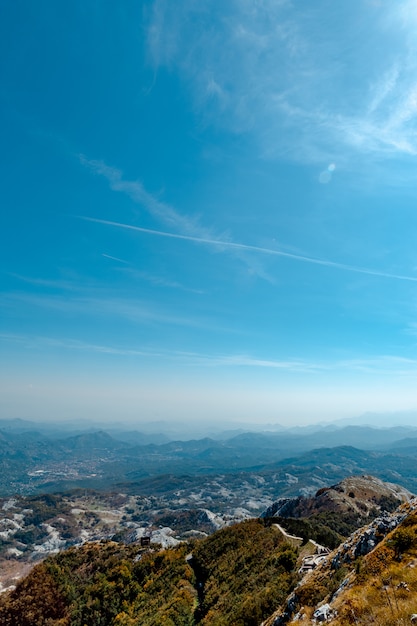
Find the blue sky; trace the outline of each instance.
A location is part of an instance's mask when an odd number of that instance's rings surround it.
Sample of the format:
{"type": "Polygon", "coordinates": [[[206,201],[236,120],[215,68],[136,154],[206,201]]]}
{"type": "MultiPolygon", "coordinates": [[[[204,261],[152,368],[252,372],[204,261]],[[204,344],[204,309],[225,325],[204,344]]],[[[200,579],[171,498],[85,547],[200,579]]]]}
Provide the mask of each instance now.
{"type": "Polygon", "coordinates": [[[190,420],[295,424],[342,418],[370,411],[416,410],[417,338],[417,1],[374,0],[298,0],[198,0],[42,1],[17,0],[0,5],[0,43],[2,63],[0,86],[1,177],[0,416],[58,420],[74,418],[115,421],[190,420]]]}

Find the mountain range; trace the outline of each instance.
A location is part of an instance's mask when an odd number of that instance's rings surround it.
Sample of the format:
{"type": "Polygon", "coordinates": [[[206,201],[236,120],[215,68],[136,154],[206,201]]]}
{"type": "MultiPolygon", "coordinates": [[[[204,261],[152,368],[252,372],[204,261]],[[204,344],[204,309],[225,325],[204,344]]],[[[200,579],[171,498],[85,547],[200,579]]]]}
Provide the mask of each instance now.
{"type": "MultiPolygon", "coordinates": [[[[207,438],[182,441],[167,441],[164,435],[125,431],[110,434],[104,431],[69,432],[56,426],[50,428],[21,420],[8,420],[0,423],[0,496],[49,492],[74,488],[106,489],[124,482],[140,482],[144,489],[148,480],[152,486],[159,475],[189,475],[192,480],[202,481],[202,477],[227,476],[221,480],[230,485],[236,482],[236,476],[244,473],[251,482],[253,473],[260,475],[271,490],[276,482],[283,495],[295,495],[313,491],[330,480],[339,480],[350,473],[371,473],[385,480],[400,482],[412,491],[417,490],[414,467],[417,454],[416,430],[411,427],[396,427],[382,429],[360,426],[306,428],[265,433],[249,432],[218,439],[207,438]]],[[[279,495],[276,489],[272,497],[279,495]]]]}

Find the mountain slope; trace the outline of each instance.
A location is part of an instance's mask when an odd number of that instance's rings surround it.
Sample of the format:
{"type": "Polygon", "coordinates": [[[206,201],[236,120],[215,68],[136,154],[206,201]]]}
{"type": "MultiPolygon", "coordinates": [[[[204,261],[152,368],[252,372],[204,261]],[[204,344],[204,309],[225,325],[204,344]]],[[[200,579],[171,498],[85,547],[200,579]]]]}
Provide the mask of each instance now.
{"type": "Polygon", "coordinates": [[[283,517],[305,517],[325,512],[336,511],[343,513],[353,513],[362,517],[367,516],[372,509],[377,507],[379,511],[381,507],[390,510],[397,508],[401,503],[409,500],[413,496],[409,491],[395,484],[385,482],[375,477],[363,475],[364,476],[351,476],[344,479],[338,484],[320,489],[313,497],[284,498],[278,501],[268,508],[263,516],[279,515],[283,517]]]}
{"type": "Polygon", "coordinates": [[[385,626],[409,624],[411,617],[416,611],[415,595],[417,591],[417,499],[415,498],[390,514],[386,513],[354,533],[326,558],[321,563],[316,569],[306,575],[287,600],[284,606],[264,622],[263,626],[278,626],[301,623],[306,626],[329,620],[333,626],[343,626],[350,624],[385,626]]]}
{"type": "Polygon", "coordinates": [[[150,550],[134,546],[126,546],[112,542],[89,544],[77,549],[73,548],[46,560],[34,568],[27,577],[18,583],[16,589],[0,596],[0,623],[5,626],[126,626],[192,626],[197,623],[213,626],[223,624],[240,624],[255,625],[270,614],[277,602],[283,601],[296,582],[298,576],[292,571],[297,555],[275,528],[268,528],[259,520],[251,520],[220,531],[213,536],[194,545],[192,555],[188,544],[161,551],[150,550]]]}
{"type": "Polygon", "coordinates": [[[409,501],[413,496],[409,491],[397,485],[384,482],[376,477],[364,476],[350,476],[333,486],[319,489],[315,495],[310,497],[282,498],[269,507],[262,515],[263,518],[273,520],[284,526],[290,533],[313,539],[330,548],[334,548],[348,535],[358,528],[368,523],[383,512],[394,511],[401,503],[409,501]]]}
{"type": "MultiPolygon", "coordinates": [[[[9,539],[17,534],[15,525],[23,514],[33,524],[19,535],[14,550],[23,552],[25,533],[38,531],[45,534],[39,545],[58,551],[63,530],[75,541],[78,533],[95,541],[50,556],[34,567],[27,577],[17,583],[16,588],[0,595],[0,625],[5,626],[112,626],[195,626],[259,626],[263,619],[268,626],[287,623],[300,610],[309,620],[318,604],[334,598],[344,580],[351,581],[353,574],[367,576],[376,565],[365,556],[388,534],[416,510],[417,500],[412,500],[393,513],[384,512],[387,495],[393,494],[401,500],[409,497],[406,491],[394,485],[386,485],[371,477],[350,477],[331,488],[319,490],[315,498],[296,499],[292,512],[307,512],[311,517],[292,518],[308,532],[318,527],[312,512],[319,516],[327,512],[325,506],[331,503],[331,513],[344,516],[352,496],[369,511],[379,506],[379,517],[347,539],[312,572],[296,586],[301,577],[300,566],[317,548],[307,533],[294,541],[275,522],[275,518],[253,519],[223,528],[204,539],[185,542],[162,550],[156,545],[142,547],[138,530],[128,517],[133,506],[138,506],[137,498],[120,494],[96,495],[78,494],[78,500],[68,496],[49,495],[23,500],[26,508],[18,509],[18,499],[3,502],[3,508],[9,521],[9,539]],[[125,528],[125,534],[119,532],[120,542],[99,540],[117,536],[117,528],[125,528]],[[75,515],[79,523],[70,525],[71,515],[75,515]],[[87,511],[87,497],[91,498],[91,508],[87,511]],[[105,501],[107,509],[99,509],[105,501]],[[123,539],[134,543],[125,545],[123,539]]],[[[404,555],[410,536],[415,537],[414,518],[410,517],[410,532],[391,537],[392,544],[386,544],[394,558],[404,555]]],[[[155,522],[164,520],[164,512],[155,511],[155,522]]],[[[331,530],[320,517],[324,537],[331,530]]],[[[206,524],[214,517],[207,511],[203,517],[206,524]]],[[[342,607],[337,609],[344,615],[344,624],[349,623],[342,607]]],[[[144,498],[143,515],[150,500],[144,498]]],[[[183,525],[182,511],[178,511],[178,518],[183,525]]],[[[159,529],[153,538],[163,536],[159,529]]]]}

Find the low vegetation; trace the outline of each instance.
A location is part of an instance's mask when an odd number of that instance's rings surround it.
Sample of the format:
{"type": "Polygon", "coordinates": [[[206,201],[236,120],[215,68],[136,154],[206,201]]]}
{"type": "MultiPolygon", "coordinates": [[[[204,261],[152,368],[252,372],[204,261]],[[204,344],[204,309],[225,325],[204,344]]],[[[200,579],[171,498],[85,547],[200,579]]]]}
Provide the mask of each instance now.
{"type": "Polygon", "coordinates": [[[229,528],[223,529],[195,546],[193,552],[195,572],[204,590],[199,616],[203,625],[223,626],[229,624],[240,626],[256,626],[272,612],[278,603],[283,601],[298,580],[295,570],[298,553],[282,536],[274,527],[268,527],[260,520],[251,520],[229,528]]]}
{"type": "MultiPolygon", "coordinates": [[[[303,625],[313,624],[314,610],[329,602],[333,626],[352,624],[392,626],[410,623],[410,616],[417,611],[417,514],[411,502],[391,515],[387,513],[346,540],[347,536],[363,518],[323,509],[307,518],[288,518],[272,517],[248,520],[224,528],[203,539],[194,539],[169,549],[102,540],[67,549],[42,561],[14,589],[0,595],[0,625],[5,626],[246,626],[273,625],[278,615],[284,615],[282,624],[287,623],[298,611],[303,617],[303,625]],[[318,547],[307,539],[337,549],[304,578],[298,573],[304,557],[311,557],[318,547]]],[[[27,512],[31,523],[24,532],[39,530],[49,516],[57,513],[59,500],[51,496],[34,498],[27,512]]],[[[117,509],[122,506],[134,508],[135,500],[115,493],[111,504],[117,509]]],[[[372,517],[373,499],[368,512],[368,519],[372,517]]],[[[7,505],[13,511],[13,502],[7,505]]]]}
{"type": "Polygon", "coordinates": [[[81,548],[70,549],[46,560],[34,568],[30,574],[18,584],[15,590],[2,596],[0,602],[0,623],[4,626],[156,626],[189,626],[199,623],[204,625],[223,626],[227,624],[255,626],[272,612],[278,603],[283,601],[298,580],[294,570],[297,559],[297,551],[284,541],[280,532],[258,520],[252,520],[222,530],[208,538],[190,545],[184,544],[174,549],[145,551],[137,546],[125,546],[112,542],[87,544],[81,548]]]}
{"type": "Polygon", "coordinates": [[[193,608],[196,602],[196,593],[193,586],[193,572],[185,561],[186,546],[173,550],[146,553],[137,546],[125,546],[112,542],[88,544],[78,549],[73,548],[54,557],[50,557],[33,569],[29,576],[19,583],[14,591],[1,599],[0,608],[0,623],[4,626],[100,626],[113,624],[119,626],[159,626],[163,623],[185,625],[192,624],[193,608]]]}
{"type": "Polygon", "coordinates": [[[356,571],[349,587],[334,604],[338,616],[331,622],[336,626],[343,626],[349,624],[373,624],[377,626],[390,626],[410,624],[410,616],[417,612],[417,513],[414,512],[406,518],[400,527],[393,532],[367,556],[356,562],[356,571]]]}
{"type": "Polygon", "coordinates": [[[279,615],[282,624],[287,623],[297,613],[304,626],[314,625],[318,622],[314,618],[314,611],[327,604],[329,621],[334,626],[360,625],[387,626],[403,626],[411,624],[411,616],[417,613],[417,512],[412,510],[397,528],[391,532],[372,550],[364,556],[357,556],[335,566],[334,553],[324,566],[309,574],[297,588],[291,597],[291,611],[286,613],[284,605],[266,622],[266,626],[272,626],[279,615]]]}
{"type": "Polygon", "coordinates": [[[320,544],[332,549],[338,546],[342,540],[361,525],[361,521],[356,518],[350,520],[344,519],[344,515],[333,513],[322,514],[308,518],[289,518],[277,517],[265,518],[265,523],[270,525],[276,523],[285,528],[289,534],[303,537],[305,543],[309,538],[320,544]]]}

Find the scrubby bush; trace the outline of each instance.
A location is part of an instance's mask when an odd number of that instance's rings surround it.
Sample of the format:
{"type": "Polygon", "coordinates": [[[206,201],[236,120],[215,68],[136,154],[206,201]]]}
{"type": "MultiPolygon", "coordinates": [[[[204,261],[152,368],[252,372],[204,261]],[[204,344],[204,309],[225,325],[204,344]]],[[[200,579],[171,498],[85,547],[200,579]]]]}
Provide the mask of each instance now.
{"type": "Polygon", "coordinates": [[[392,535],[389,543],[394,549],[396,558],[400,558],[401,554],[409,550],[416,542],[416,534],[414,528],[407,527],[403,527],[396,530],[392,535]]]}

